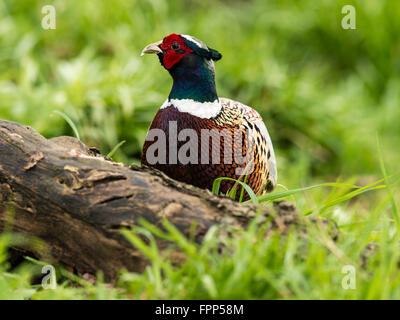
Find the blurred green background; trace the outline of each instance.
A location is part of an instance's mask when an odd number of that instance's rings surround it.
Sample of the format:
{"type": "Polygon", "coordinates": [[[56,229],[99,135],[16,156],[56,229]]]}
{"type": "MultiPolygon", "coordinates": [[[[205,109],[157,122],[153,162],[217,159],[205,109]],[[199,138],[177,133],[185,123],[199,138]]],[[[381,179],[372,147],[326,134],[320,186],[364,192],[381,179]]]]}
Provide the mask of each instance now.
{"type": "MultiPolygon", "coordinates": [[[[291,189],[336,180],[364,185],[382,178],[376,140],[378,135],[388,174],[398,174],[400,131],[400,0],[332,0],[230,1],[224,0],[168,1],[8,0],[0,0],[0,119],[12,120],[31,126],[47,137],[75,134],[67,122],[53,111],[58,110],[68,115],[76,125],[84,144],[97,147],[105,155],[123,140],[127,140],[113,158],[128,164],[138,161],[145,135],[153,117],[168,95],[172,81],[155,56],[139,57],[143,47],[171,33],[192,34],[223,54],[223,59],[215,63],[218,94],[252,106],[261,113],[270,131],[277,156],[280,183],[291,189]],[[356,30],[345,30],[341,27],[342,7],[349,4],[356,7],[356,30]],[[56,30],[45,30],[41,27],[42,7],[50,4],[56,8],[56,30]]],[[[106,287],[100,279],[94,287],[70,285],[62,279],[58,290],[44,290],[32,285],[33,266],[25,263],[11,274],[5,250],[12,244],[7,234],[0,234],[0,298],[59,299],[98,298],[189,298],[193,299],[283,298],[316,299],[327,298],[398,299],[400,295],[399,251],[398,238],[400,228],[394,222],[398,209],[392,195],[398,196],[398,189],[377,191],[382,185],[350,201],[351,189],[328,188],[297,194],[292,198],[300,212],[331,218],[339,225],[341,235],[335,245],[325,237],[324,230],[316,230],[305,237],[292,231],[287,238],[278,233],[266,239],[264,233],[252,228],[229,239],[226,256],[219,255],[220,244],[211,233],[205,246],[184,243],[182,247],[188,260],[181,268],[173,268],[157,254],[143,274],[123,273],[117,288],[106,287]],[[343,263],[357,266],[357,290],[341,290],[343,263]],[[379,252],[366,264],[363,251],[373,241],[379,244],[379,252]],[[306,257],[297,255],[306,249],[306,257]]]]}
{"type": "Polygon", "coordinates": [[[115,156],[115,160],[131,163],[138,161],[147,129],[158,108],[168,95],[172,82],[167,72],[161,68],[157,58],[153,56],[140,57],[141,48],[173,32],[193,35],[224,55],[216,65],[216,76],[219,95],[231,98],[252,106],[261,113],[270,131],[278,159],[280,182],[289,187],[308,184],[316,180],[335,180],[339,177],[355,177],[369,180],[380,174],[375,135],[380,137],[384,157],[390,172],[397,171],[400,110],[400,2],[395,0],[329,1],[294,0],[276,1],[217,1],[213,0],[185,1],[128,1],[124,0],[102,1],[62,0],[55,1],[15,0],[1,0],[0,5],[0,118],[30,125],[47,137],[74,134],[62,117],[51,111],[58,110],[67,114],[77,125],[82,141],[106,154],[123,139],[127,141],[115,156]],[[349,3],[356,7],[357,30],[344,30],[341,26],[341,7],[349,3]],[[49,4],[56,8],[56,30],[45,30],[41,28],[42,7],[49,4]]]}

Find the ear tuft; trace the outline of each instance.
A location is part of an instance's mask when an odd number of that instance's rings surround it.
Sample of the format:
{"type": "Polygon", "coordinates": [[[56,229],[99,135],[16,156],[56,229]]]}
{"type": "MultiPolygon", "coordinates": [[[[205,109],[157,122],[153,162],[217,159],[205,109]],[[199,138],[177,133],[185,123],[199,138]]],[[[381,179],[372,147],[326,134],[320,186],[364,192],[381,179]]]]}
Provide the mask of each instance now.
{"type": "Polygon", "coordinates": [[[217,61],[221,59],[222,57],[222,53],[221,55],[218,51],[211,48],[208,48],[210,53],[210,57],[212,60],[217,61]]]}

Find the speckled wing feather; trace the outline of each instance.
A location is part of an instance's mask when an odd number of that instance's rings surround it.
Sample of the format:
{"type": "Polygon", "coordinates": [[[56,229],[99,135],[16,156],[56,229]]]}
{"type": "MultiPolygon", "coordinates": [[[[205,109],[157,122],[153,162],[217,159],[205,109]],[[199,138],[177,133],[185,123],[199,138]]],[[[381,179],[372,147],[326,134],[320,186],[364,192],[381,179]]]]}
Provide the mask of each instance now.
{"type": "Polygon", "coordinates": [[[223,126],[228,124],[232,125],[233,123],[244,129],[248,134],[255,147],[254,154],[254,169],[260,176],[260,181],[263,185],[261,192],[266,188],[269,192],[275,187],[277,179],[277,174],[276,161],[273,146],[268,131],[262,118],[258,112],[252,108],[239,102],[226,98],[219,98],[222,106],[222,111],[215,119],[216,123],[223,126]]]}

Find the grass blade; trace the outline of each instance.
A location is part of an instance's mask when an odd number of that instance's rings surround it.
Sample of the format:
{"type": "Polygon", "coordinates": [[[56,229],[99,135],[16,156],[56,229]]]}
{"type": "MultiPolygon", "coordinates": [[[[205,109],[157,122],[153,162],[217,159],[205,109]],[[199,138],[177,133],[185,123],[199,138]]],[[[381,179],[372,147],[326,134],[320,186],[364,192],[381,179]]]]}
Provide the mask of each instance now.
{"type": "Polygon", "coordinates": [[[107,155],[106,157],[108,158],[112,158],[115,153],[126,141],[127,140],[124,140],[122,141],[115,146],[107,155]]]}
{"type": "Polygon", "coordinates": [[[253,190],[250,187],[250,186],[243,182],[232,178],[225,177],[222,177],[215,179],[213,184],[212,191],[213,194],[218,195],[219,193],[220,186],[221,182],[225,180],[230,181],[234,181],[242,186],[250,196],[251,200],[246,201],[245,203],[254,202],[252,203],[257,204],[259,203],[259,201],[253,190]]]}
{"type": "Polygon", "coordinates": [[[360,188],[343,196],[328,202],[318,207],[313,209],[307,210],[303,214],[308,215],[315,211],[317,211],[336,205],[340,203],[348,200],[364,193],[375,190],[386,188],[386,185],[378,185],[380,186],[370,187],[366,187],[360,188]]]}
{"type": "Polygon", "coordinates": [[[72,120],[64,113],[60,111],[56,110],[54,110],[53,113],[55,113],[59,115],[64,118],[64,119],[70,126],[74,132],[75,135],[78,140],[80,140],[79,132],[78,132],[77,128],[72,120]]]}
{"type": "Polygon", "coordinates": [[[393,213],[393,216],[396,223],[396,228],[398,233],[400,229],[400,223],[399,210],[395,201],[391,187],[390,188],[389,178],[387,175],[387,173],[384,162],[379,140],[379,139],[378,135],[376,138],[377,142],[377,147],[379,160],[381,169],[387,189],[391,204],[393,213]]]}
{"type": "MultiPolygon", "coordinates": [[[[294,194],[322,187],[338,187],[355,188],[359,188],[359,186],[351,185],[352,184],[336,183],[322,183],[324,184],[320,184],[312,186],[301,188],[286,191],[273,193],[274,194],[266,194],[259,197],[258,198],[259,203],[267,201],[275,200],[293,195],[294,194]]],[[[246,203],[250,201],[247,201],[243,203],[246,203]]]]}

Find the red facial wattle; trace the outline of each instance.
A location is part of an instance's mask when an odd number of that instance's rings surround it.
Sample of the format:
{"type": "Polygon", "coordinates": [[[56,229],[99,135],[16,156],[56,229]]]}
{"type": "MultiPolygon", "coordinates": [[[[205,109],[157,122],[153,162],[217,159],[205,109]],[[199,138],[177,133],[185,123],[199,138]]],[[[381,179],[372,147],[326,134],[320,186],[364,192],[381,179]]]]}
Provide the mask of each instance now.
{"type": "Polygon", "coordinates": [[[160,47],[165,51],[163,62],[164,66],[168,69],[172,68],[175,64],[179,62],[183,57],[189,53],[194,51],[188,47],[185,42],[183,38],[182,38],[177,34],[172,34],[164,38],[163,42],[160,47]]]}

